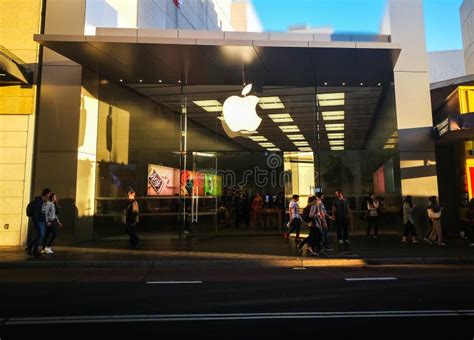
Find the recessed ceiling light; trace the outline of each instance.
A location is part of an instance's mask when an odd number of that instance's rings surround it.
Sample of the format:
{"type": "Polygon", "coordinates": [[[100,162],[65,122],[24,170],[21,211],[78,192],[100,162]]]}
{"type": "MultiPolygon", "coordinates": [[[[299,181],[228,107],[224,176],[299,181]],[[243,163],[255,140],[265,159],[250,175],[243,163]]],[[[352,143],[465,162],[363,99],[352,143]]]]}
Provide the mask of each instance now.
{"type": "Polygon", "coordinates": [[[263,142],[268,141],[267,138],[266,138],[263,136],[249,136],[249,140],[250,139],[256,142],[263,142]]]}
{"type": "Polygon", "coordinates": [[[345,149],[344,146],[334,146],[330,148],[332,149],[330,150],[335,151],[341,151],[345,149]]]}
{"type": "Polygon", "coordinates": [[[319,105],[320,106],[341,106],[345,105],[345,93],[341,92],[343,93],[331,93],[319,94],[318,93],[317,98],[319,105]]]}
{"type": "Polygon", "coordinates": [[[222,104],[219,101],[215,100],[202,100],[200,101],[193,101],[194,104],[200,107],[204,110],[208,112],[222,112],[223,108],[222,104]]]}
{"type": "Polygon", "coordinates": [[[345,127],[345,124],[343,123],[339,123],[341,124],[326,124],[325,127],[327,131],[343,131],[345,127]]]}
{"type": "Polygon", "coordinates": [[[259,143],[259,145],[265,148],[272,148],[276,146],[273,143],[269,142],[261,142],[263,143],[259,143]]]}
{"type": "Polygon", "coordinates": [[[395,144],[397,143],[397,139],[395,138],[389,138],[386,143],[387,144],[395,144]]]}
{"type": "Polygon", "coordinates": [[[273,152],[279,152],[282,150],[278,148],[269,148],[266,150],[273,152]]]}
{"type": "Polygon", "coordinates": [[[269,118],[272,119],[273,122],[278,123],[284,123],[293,122],[293,118],[289,115],[291,114],[268,114],[269,118]]]}
{"type": "Polygon", "coordinates": [[[298,148],[299,150],[300,151],[305,152],[309,152],[313,151],[311,147],[302,147],[298,148]]]}
{"type": "Polygon", "coordinates": [[[295,141],[296,140],[303,140],[305,139],[304,135],[300,134],[295,134],[291,135],[287,135],[287,137],[291,140],[295,141]]]}
{"type": "Polygon", "coordinates": [[[329,139],[344,139],[345,135],[344,133],[329,133],[327,134],[328,138],[329,139]]]}
{"type": "Polygon", "coordinates": [[[345,112],[343,111],[329,111],[325,112],[322,112],[323,120],[325,121],[344,120],[345,116],[345,112]]]}
{"type": "Polygon", "coordinates": [[[260,98],[259,102],[259,106],[263,109],[281,109],[285,108],[279,97],[275,96],[271,97],[264,97],[260,98]]]}
{"type": "Polygon", "coordinates": [[[343,145],[345,144],[344,140],[330,140],[329,143],[332,146],[343,145]]]}
{"type": "Polygon", "coordinates": [[[285,133],[289,133],[300,132],[300,129],[295,125],[287,125],[283,126],[279,126],[280,129],[285,133]]]}

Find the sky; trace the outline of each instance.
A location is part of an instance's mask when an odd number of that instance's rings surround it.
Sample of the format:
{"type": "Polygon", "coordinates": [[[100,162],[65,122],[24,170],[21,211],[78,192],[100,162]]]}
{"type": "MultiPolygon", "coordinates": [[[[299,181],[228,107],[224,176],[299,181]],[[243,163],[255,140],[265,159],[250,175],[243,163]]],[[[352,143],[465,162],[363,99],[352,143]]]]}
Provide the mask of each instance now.
{"type": "MultiPolygon", "coordinates": [[[[334,28],[336,32],[357,32],[378,33],[385,9],[385,0],[273,0],[253,0],[254,5],[261,20],[265,31],[287,31],[289,26],[297,24],[307,24],[313,27],[328,26],[334,28]]],[[[436,51],[462,49],[462,40],[459,10],[463,0],[424,0],[425,24],[428,51],[436,51]]]]}

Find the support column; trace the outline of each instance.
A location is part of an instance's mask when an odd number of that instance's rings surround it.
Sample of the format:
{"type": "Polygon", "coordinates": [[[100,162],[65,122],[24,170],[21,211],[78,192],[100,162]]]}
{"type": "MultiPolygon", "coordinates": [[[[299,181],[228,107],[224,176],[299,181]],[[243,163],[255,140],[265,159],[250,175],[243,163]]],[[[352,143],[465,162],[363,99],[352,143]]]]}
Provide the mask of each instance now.
{"type": "MultiPolygon", "coordinates": [[[[39,116],[34,190],[37,194],[44,187],[49,187],[60,197],[61,218],[65,228],[61,238],[62,241],[79,241],[92,239],[94,207],[98,102],[97,98],[98,80],[94,75],[83,80],[83,70],[81,66],[46,48],[44,52],[39,116]],[[88,83],[87,90],[83,86],[84,82],[88,83]]],[[[45,34],[84,35],[86,0],[47,0],[45,34]]]]}
{"type": "Polygon", "coordinates": [[[432,114],[429,81],[422,0],[389,0],[386,18],[382,28],[383,33],[391,35],[392,43],[400,43],[402,51],[394,70],[394,75],[397,122],[399,134],[399,149],[401,176],[401,190],[403,196],[412,195],[419,205],[426,206],[428,196],[438,196],[438,189],[434,142],[431,134],[432,126],[432,114]]]}

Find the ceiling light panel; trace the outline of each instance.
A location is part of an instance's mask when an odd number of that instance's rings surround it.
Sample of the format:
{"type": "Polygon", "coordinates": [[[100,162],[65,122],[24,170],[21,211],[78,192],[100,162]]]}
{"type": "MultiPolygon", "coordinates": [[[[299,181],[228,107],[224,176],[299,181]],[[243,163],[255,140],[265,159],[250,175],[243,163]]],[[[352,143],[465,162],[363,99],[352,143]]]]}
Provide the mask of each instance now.
{"type": "Polygon", "coordinates": [[[278,148],[277,148],[268,148],[267,151],[276,152],[278,152],[282,150],[278,148]]]}
{"type": "Polygon", "coordinates": [[[345,144],[346,143],[342,140],[330,140],[329,143],[331,146],[341,146],[345,144]]]}
{"type": "Polygon", "coordinates": [[[265,142],[263,143],[259,143],[259,145],[265,148],[272,148],[276,146],[273,143],[269,142],[265,142]]]}
{"type": "Polygon", "coordinates": [[[262,109],[281,109],[285,108],[285,107],[281,101],[280,98],[275,96],[276,97],[264,97],[260,98],[259,105],[262,109]]]}
{"type": "Polygon", "coordinates": [[[317,97],[318,102],[319,106],[341,106],[345,105],[345,93],[327,93],[323,94],[318,94],[317,97]]]}
{"type": "Polygon", "coordinates": [[[343,111],[330,111],[326,112],[322,112],[323,120],[326,121],[344,120],[345,118],[345,112],[343,111]]]}
{"type": "Polygon", "coordinates": [[[291,114],[269,114],[268,116],[273,122],[278,123],[286,123],[293,122],[293,118],[289,115],[291,114]]]}
{"type": "Polygon", "coordinates": [[[335,151],[340,151],[344,150],[344,146],[334,146],[330,148],[332,149],[330,150],[335,151]]]}
{"type": "Polygon", "coordinates": [[[327,136],[328,134],[328,139],[344,139],[345,135],[344,133],[328,133],[327,136]]]}
{"type": "Polygon", "coordinates": [[[305,152],[309,152],[313,151],[311,147],[302,147],[298,148],[299,150],[300,151],[305,152]]]}
{"type": "Polygon", "coordinates": [[[306,141],[297,141],[293,142],[295,146],[300,147],[305,147],[309,146],[309,143],[306,141]]]}
{"type": "Polygon", "coordinates": [[[249,140],[250,139],[256,142],[265,142],[269,140],[263,136],[249,136],[249,140]]]}
{"type": "Polygon", "coordinates": [[[295,125],[287,125],[283,126],[279,126],[280,129],[285,133],[289,133],[300,132],[300,129],[295,125]]]}
{"type": "Polygon", "coordinates": [[[293,141],[302,140],[306,139],[305,138],[304,135],[300,134],[294,134],[292,135],[287,135],[288,138],[293,141]]]}
{"type": "Polygon", "coordinates": [[[345,124],[341,123],[342,124],[326,124],[325,127],[327,131],[343,131],[345,127],[345,124]]]}
{"type": "Polygon", "coordinates": [[[219,101],[215,100],[203,100],[201,101],[193,101],[194,104],[200,107],[204,110],[208,112],[222,112],[223,108],[222,104],[219,101]]]}

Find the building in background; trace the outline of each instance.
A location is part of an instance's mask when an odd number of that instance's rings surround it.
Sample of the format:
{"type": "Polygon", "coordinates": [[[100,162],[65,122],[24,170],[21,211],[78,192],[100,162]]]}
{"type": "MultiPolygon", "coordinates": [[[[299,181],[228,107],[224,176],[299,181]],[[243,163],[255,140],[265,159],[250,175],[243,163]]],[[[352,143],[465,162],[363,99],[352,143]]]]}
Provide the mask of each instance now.
{"type": "Polygon", "coordinates": [[[450,51],[446,51],[428,52],[428,60],[430,79],[430,83],[435,83],[443,81],[450,79],[461,77],[466,75],[464,55],[464,50],[452,50],[450,51]]]}

